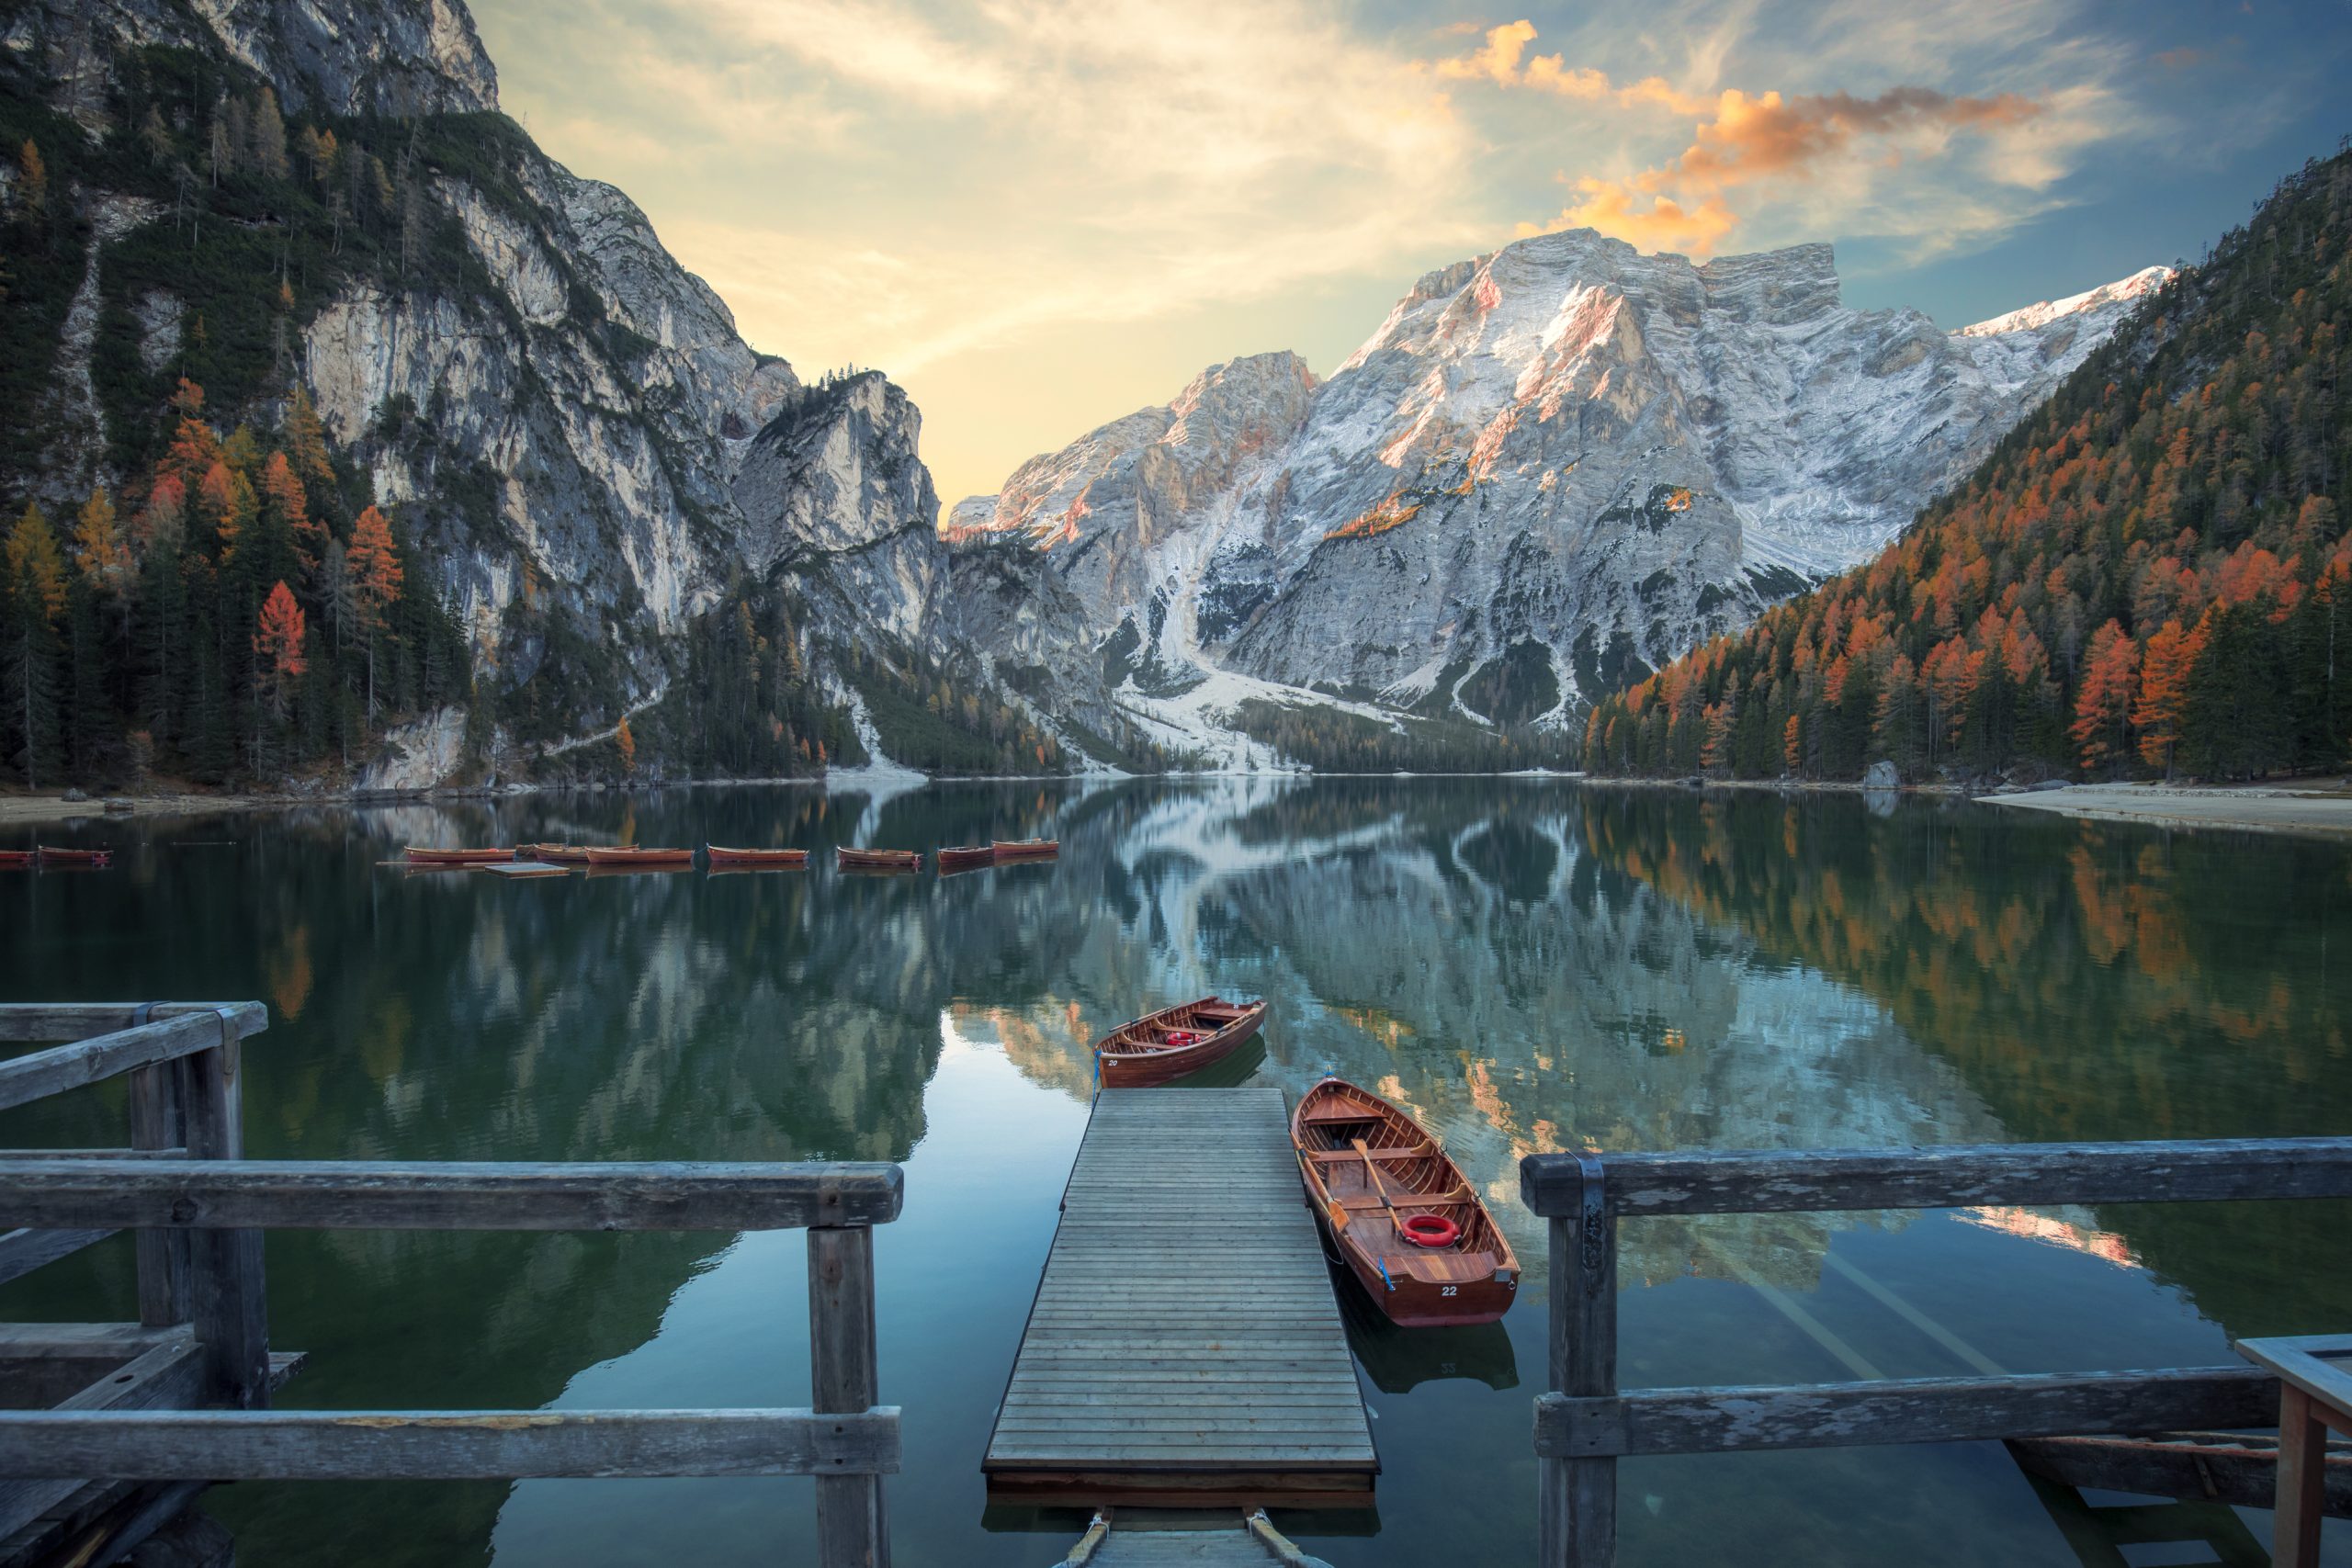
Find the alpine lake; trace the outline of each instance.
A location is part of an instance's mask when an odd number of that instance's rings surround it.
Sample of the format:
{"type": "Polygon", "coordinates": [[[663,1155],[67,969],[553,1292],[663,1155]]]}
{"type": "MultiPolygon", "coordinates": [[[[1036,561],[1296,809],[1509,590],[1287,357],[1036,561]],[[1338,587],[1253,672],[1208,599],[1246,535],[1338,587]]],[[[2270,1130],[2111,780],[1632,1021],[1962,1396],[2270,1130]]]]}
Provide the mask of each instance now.
{"type": "MultiPolygon", "coordinates": [[[[988,1507],[978,1467],[1090,1109],[1091,1038],[1147,1010],[1211,991],[1272,1002],[1263,1037],[1203,1077],[1299,1091],[1331,1071],[1396,1099],[1445,1141],[1520,1251],[1528,1283],[1500,1325],[1402,1332],[1335,1273],[1383,1465],[1376,1516],[1281,1515],[1286,1533],[1339,1568],[1530,1562],[1536,1509],[1530,1404],[1545,1381],[1544,1227],[1519,1204],[1517,1161],[1527,1153],[2352,1134],[2352,844],[2094,824],[1952,800],[1597,787],[1560,779],[1227,779],[943,784],[887,795],[786,786],[679,789],[84,824],[42,837],[119,846],[111,872],[0,874],[0,999],[261,998],[271,1021],[243,1057],[247,1152],[257,1157],[537,1160],[889,1160],[905,1162],[904,1217],[876,1231],[882,1402],[904,1407],[904,1469],[887,1484],[895,1562],[953,1568],[1057,1562],[1085,1516],[988,1507]],[[808,846],[808,870],[517,880],[384,867],[404,846],[562,841],[808,846]],[[936,846],[1057,836],[1059,860],[942,877],[842,875],[831,845],[936,846]]],[[[2352,1205],[2306,1202],[1633,1220],[1621,1232],[1622,1383],[1630,1387],[2233,1363],[2229,1337],[2352,1330],[2352,1205]]],[[[281,1405],[350,1408],[791,1406],[809,1399],[802,1234],[727,1235],[272,1232],[266,1244],[272,1343],[311,1356],[281,1405]]],[[[1989,1564],[2267,1561],[2267,1515],[2206,1507],[2212,1554],[2095,1556],[2067,1500],[2036,1488],[1997,1442],[1629,1461],[1619,1469],[1623,1563],[1989,1564]]],[[[545,1565],[797,1562],[813,1554],[813,1487],[786,1480],[232,1485],[209,1495],[246,1564],[545,1565]]],[[[0,1290],[0,1319],[119,1320],[135,1315],[127,1235],[0,1290]]],[[[120,1145],[126,1107],[121,1079],[0,1116],[7,1147],[120,1145]]],[[[2332,1524],[2327,1562],[2352,1564],[2352,1527],[2332,1524]]]]}

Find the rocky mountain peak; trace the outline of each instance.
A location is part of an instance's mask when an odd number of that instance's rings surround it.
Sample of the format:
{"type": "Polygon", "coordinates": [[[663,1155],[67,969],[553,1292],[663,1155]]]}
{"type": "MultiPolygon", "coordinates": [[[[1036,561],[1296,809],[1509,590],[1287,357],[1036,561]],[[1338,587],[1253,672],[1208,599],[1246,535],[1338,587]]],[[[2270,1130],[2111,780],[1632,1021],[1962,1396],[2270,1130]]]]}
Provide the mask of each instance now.
{"type": "Polygon", "coordinates": [[[1021,637],[1042,664],[1102,645],[1105,677],[1128,682],[1123,700],[1182,733],[1216,722],[1203,694],[1341,692],[1425,711],[1521,721],[1566,710],[1877,548],[2054,388],[2123,319],[2154,274],[2022,312],[1990,333],[1947,334],[1918,310],[1849,309],[1827,243],[1693,263],[1577,229],[1532,237],[1423,275],[1330,379],[1317,384],[1293,355],[1262,355],[1209,368],[1165,408],[1140,411],[1019,468],[996,497],[964,502],[950,519],[952,539],[1014,538],[1042,552],[1053,592],[1032,603],[1021,637]]]}
{"type": "Polygon", "coordinates": [[[112,51],[160,45],[225,56],[268,80],[288,114],[375,115],[490,112],[498,108],[496,75],[469,12],[459,0],[35,0],[15,11],[0,34],[0,45],[21,58],[35,56],[46,73],[66,86],[69,111],[104,100],[112,51]]]}

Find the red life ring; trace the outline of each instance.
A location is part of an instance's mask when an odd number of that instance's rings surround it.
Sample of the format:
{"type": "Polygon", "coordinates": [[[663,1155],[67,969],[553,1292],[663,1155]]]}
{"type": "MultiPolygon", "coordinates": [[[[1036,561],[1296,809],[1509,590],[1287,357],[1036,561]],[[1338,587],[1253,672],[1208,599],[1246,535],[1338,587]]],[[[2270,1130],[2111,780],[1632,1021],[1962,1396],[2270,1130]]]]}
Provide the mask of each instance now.
{"type": "Polygon", "coordinates": [[[1451,1246],[1461,1237],[1461,1227],[1453,1220],[1441,1214],[1420,1213],[1404,1219],[1399,1228],[1404,1239],[1421,1247],[1434,1249],[1451,1246]]]}

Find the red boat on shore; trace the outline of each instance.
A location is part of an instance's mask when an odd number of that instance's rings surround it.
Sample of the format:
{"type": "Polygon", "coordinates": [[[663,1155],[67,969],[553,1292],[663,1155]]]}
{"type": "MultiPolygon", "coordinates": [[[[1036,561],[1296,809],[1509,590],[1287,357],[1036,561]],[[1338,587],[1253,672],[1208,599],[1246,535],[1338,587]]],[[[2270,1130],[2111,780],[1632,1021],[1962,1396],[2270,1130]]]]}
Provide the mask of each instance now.
{"type": "Polygon", "coordinates": [[[1521,1273],[1514,1253],[1470,1184],[1435,1139],[1402,1111],[1367,1089],[1330,1077],[1306,1092],[1292,1113],[1291,1134],[1309,1201],[1350,1269],[1375,1304],[1402,1328],[1485,1324],[1498,1320],[1510,1306],[1521,1273]]]}
{"type": "Polygon", "coordinates": [[[1258,1033],[1267,1011],[1267,1002],[1227,1003],[1215,995],[1151,1013],[1114,1030],[1093,1045],[1099,1081],[1103,1088],[1136,1088],[1164,1085],[1210,1066],[1258,1033]]]}
{"type": "Polygon", "coordinates": [[[405,858],[411,865],[447,867],[469,866],[514,860],[516,852],[511,849],[424,849],[412,846],[405,849],[405,858]]]}
{"type": "Polygon", "coordinates": [[[745,869],[788,869],[805,866],[809,852],[797,849],[739,849],[707,844],[705,851],[708,864],[713,868],[745,869]]]}

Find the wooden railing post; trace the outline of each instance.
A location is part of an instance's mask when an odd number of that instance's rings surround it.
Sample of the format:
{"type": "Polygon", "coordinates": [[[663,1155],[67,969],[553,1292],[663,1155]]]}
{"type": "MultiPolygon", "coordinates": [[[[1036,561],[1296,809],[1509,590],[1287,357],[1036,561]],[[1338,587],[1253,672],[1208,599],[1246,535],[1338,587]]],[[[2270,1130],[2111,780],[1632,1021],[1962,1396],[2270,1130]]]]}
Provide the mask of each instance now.
{"type": "MultiPolygon", "coordinates": [[[[1577,1212],[1551,1220],[1549,1382],[1554,1392],[1571,1396],[1614,1397],[1617,1388],[1616,1217],[1608,1199],[1602,1162],[1598,1155],[1579,1156],[1580,1201],[1577,1212]]],[[[1539,1483],[1539,1562],[1543,1568],[1613,1568],[1615,1559],[1616,1460],[1612,1457],[1544,1458],[1539,1483]]]]}
{"type": "MultiPolygon", "coordinates": [[[[877,1403],[878,1384],[872,1229],[862,1226],[814,1226],[808,1232],[813,1412],[819,1415],[864,1412],[877,1403]]],[[[817,1480],[818,1562],[821,1568],[888,1568],[889,1559],[881,1482],[878,1475],[820,1475],[817,1480]]]]}
{"type": "MultiPolygon", "coordinates": [[[[141,1324],[150,1327],[164,1327],[189,1321],[192,1310],[190,1236],[185,1230],[144,1228],[136,1233],[137,1286],[141,1324]]],[[[181,1061],[172,1060],[133,1069],[128,1077],[131,1147],[155,1151],[185,1146],[187,1139],[185,1073],[181,1061]]],[[[138,1028],[149,1022],[153,1004],[147,1003],[135,1010],[130,1026],[138,1028]]]]}
{"type": "MultiPolygon", "coordinates": [[[[257,1409],[268,1406],[270,1385],[262,1235],[258,1230],[203,1229],[190,1232],[192,1320],[205,1356],[210,1396],[235,1408],[257,1409]]],[[[230,1013],[220,1013],[220,1043],[186,1059],[186,1143],[191,1159],[240,1159],[243,1154],[239,1032],[230,1013]]]]}

